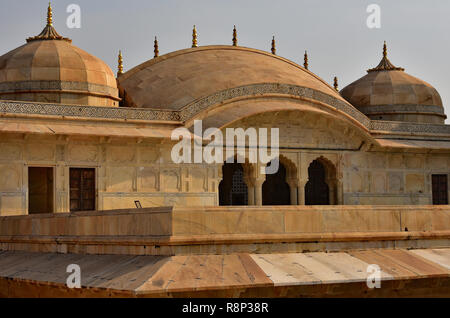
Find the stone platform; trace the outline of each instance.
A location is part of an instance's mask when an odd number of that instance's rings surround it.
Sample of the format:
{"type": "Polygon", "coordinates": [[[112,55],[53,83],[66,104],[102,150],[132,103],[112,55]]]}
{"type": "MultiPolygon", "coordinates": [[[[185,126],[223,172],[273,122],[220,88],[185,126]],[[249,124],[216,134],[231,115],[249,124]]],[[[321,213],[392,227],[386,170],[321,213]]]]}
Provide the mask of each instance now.
{"type": "Polygon", "coordinates": [[[11,297],[306,297],[407,297],[439,296],[450,297],[450,206],[264,206],[257,207],[172,207],[16,216],[0,217],[0,296],[11,297]],[[82,289],[69,289],[65,284],[68,275],[65,270],[69,264],[78,264],[81,269],[82,289]],[[380,289],[367,288],[367,266],[377,264],[382,270],[380,289]]]}
{"type": "Polygon", "coordinates": [[[17,250],[35,252],[75,253],[88,254],[158,255],[162,256],[202,254],[257,253],[272,253],[322,251],[341,251],[356,249],[385,248],[429,248],[450,247],[450,206],[309,206],[217,207],[171,207],[68,213],[0,217],[0,250],[17,250]]]}
{"type": "Polygon", "coordinates": [[[445,249],[391,250],[392,249],[327,253],[321,252],[308,253],[242,254],[218,255],[154,256],[108,255],[93,255],[17,252],[0,252],[0,297],[263,297],[450,297],[450,248],[445,249]],[[72,289],[65,286],[68,275],[65,270],[69,264],[78,264],[81,269],[81,288],[72,289]],[[380,288],[371,289],[367,287],[367,268],[369,264],[378,264],[382,271],[380,288]]]}

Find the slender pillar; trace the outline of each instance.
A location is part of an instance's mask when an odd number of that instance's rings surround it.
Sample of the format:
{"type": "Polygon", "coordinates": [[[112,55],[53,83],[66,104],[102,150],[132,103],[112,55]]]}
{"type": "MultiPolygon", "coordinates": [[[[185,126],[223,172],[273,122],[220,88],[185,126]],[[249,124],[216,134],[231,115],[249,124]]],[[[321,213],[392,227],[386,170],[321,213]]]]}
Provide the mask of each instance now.
{"type": "Polygon", "coordinates": [[[255,187],[252,185],[248,185],[248,205],[255,205],[255,187]]]}
{"type": "Polygon", "coordinates": [[[337,203],[335,204],[342,205],[344,204],[343,199],[343,180],[341,179],[337,179],[336,185],[337,189],[337,203]]]}
{"type": "Polygon", "coordinates": [[[262,186],[264,182],[265,181],[261,179],[257,179],[255,182],[255,188],[254,186],[255,192],[254,196],[255,201],[255,205],[260,206],[262,205],[262,186]]]}
{"type": "Polygon", "coordinates": [[[288,180],[288,182],[287,182],[290,188],[290,204],[293,205],[297,205],[298,203],[298,184],[296,180],[288,180]]]}
{"type": "Polygon", "coordinates": [[[298,204],[301,205],[305,205],[305,186],[307,182],[307,180],[299,180],[298,185],[298,204]]]}

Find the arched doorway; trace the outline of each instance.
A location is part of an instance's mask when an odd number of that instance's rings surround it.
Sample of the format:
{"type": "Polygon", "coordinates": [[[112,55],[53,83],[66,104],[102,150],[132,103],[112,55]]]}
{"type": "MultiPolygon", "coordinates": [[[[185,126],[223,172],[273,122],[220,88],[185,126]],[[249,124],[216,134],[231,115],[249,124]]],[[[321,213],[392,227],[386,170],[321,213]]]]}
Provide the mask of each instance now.
{"type": "Polygon", "coordinates": [[[222,167],[222,172],[223,178],[219,185],[219,205],[248,205],[248,189],[246,184],[244,180],[244,170],[242,164],[238,163],[225,163],[222,167]]]}
{"type": "Polygon", "coordinates": [[[310,165],[308,169],[308,181],[305,186],[305,205],[330,205],[330,194],[329,187],[326,181],[327,178],[325,166],[318,160],[314,160],[310,165]]]}
{"type": "MultiPolygon", "coordinates": [[[[290,188],[286,180],[286,169],[284,165],[279,161],[279,167],[278,171],[274,174],[267,174],[266,179],[262,186],[262,205],[291,205],[290,194],[290,188]]],[[[273,163],[271,162],[267,165],[269,166],[273,163]]]]}

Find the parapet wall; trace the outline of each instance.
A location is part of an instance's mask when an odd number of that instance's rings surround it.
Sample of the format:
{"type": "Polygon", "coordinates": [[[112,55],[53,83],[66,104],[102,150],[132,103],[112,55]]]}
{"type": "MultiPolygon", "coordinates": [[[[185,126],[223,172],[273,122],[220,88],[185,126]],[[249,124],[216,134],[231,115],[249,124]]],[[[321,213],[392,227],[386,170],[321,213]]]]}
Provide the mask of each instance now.
{"type": "Polygon", "coordinates": [[[290,206],[232,207],[169,207],[51,214],[0,217],[0,250],[53,251],[67,253],[176,255],[181,254],[251,252],[334,250],[389,247],[394,248],[398,246],[411,248],[436,247],[450,246],[450,206],[290,206]]]}

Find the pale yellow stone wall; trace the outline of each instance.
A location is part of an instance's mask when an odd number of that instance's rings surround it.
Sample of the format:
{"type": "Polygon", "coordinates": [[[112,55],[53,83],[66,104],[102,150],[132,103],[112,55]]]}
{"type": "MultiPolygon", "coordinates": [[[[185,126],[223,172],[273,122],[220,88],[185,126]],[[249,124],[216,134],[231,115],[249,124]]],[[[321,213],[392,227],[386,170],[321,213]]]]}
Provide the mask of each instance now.
{"type": "Polygon", "coordinates": [[[69,212],[69,169],[83,167],[96,169],[96,188],[97,192],[96,205],[97,209],[135,208],[134,200],[140,200],[143,207],[181,205],[217,205],[218,167],[199,164],[180,165],[172,163],[170,156],[171,144],[146,142],[138,143],[134,140],[123,140],[109,141],[100,138],[54,137],[46,137],[34,135],[21,136],[17,135],[0,135],[0,215],[28,214],[28,166],[54,167],[54,200],[55,212],[69,212]]]}
{"type": "MultiPolygon", "coordinates": [[[[170,157],[173,141],[159,139],[119,138],[14,134],[0,134],[0,215],[28,214],[28,166],[54,167],[54,212],[69,212],[69,167],[87,167],[96,169],[96,208],[100,210],[136,207],[134,201],[139,199],[143,207],[160,206],[209,206],[218,205],[218,186],[221,179],[221,165],[195,164],[174,164],[170,157]]],[[[304,204],[304,186],[308,180],[308,166],[314,160],[319,158],[329,171],[330,198],[332,204],[431,204],[431,173],[450,174],[450,154],[434,153],[389,152],[380,148],[369,148],[367,136],[350,124],[323,113],[281,111],[256,115],[233,123],[230,127],[280,128],[281,161],[287,168],[287,181],[290,187],[292,204],[304,204]]],[[[254,164],[252,169],[246,168],[246,181],[249,187],[249,200],[258,205],[258,192],[265,179],[264,175],[259,174],[259,166],[254,164]]]]}

